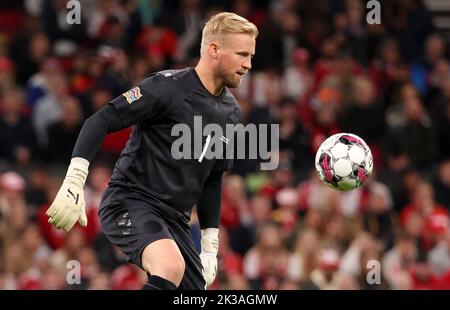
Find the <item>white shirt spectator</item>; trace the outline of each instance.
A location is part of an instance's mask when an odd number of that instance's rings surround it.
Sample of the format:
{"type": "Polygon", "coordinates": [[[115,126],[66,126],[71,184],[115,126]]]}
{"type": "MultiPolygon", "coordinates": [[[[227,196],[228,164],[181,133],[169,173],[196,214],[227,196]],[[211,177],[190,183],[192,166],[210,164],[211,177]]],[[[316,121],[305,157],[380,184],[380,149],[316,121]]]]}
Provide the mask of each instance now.
{"type": "Polygon", "coordinates": [[[33,114],[33,125],[36,131],[39,145],[42,147],[48,145],[48,137],[47,130],[48,126],[55,122],[61,120],[62,114],[62,110],[55,97],[51,95],[48,95],[38,100],[35,107],[33,114]]]}
{"type": "Polygon", "coordinates": [[[428,254],[428,261],[431,266],[433,272],[438,276],[440,276],[449,271],[450,271],[450,249],[448,245],[448,241],[440,241],[428,254]]]}

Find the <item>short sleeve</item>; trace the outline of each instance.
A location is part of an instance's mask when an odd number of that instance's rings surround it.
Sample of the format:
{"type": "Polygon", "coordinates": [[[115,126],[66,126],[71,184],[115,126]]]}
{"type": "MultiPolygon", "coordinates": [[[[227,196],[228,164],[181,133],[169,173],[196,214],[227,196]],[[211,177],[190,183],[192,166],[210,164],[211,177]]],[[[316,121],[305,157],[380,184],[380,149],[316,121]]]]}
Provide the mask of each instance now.
{"type": "Polygon", "coordinates": [[[158,117],[164,110],[167,105],[169,98],[161,96],[160,94],[165,93],[163,88],[167,88],[167,84],[168,79],[158,74],[155,74],[147,78],[137,86],[125,92],[110,102],[110,104],[114,106],[118,112],[121,119],[126,127],[133,125],[142,121],[158,117]]]}

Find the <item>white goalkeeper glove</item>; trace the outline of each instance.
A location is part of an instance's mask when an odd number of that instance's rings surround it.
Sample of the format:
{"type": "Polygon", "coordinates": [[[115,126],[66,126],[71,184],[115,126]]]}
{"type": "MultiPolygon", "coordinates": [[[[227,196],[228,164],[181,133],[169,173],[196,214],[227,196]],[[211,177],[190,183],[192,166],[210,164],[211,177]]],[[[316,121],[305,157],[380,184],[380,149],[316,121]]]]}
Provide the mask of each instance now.
{"type": "Polygon", "coordinates": [[[56,196],[55,200],[45,214],[50,217],[48,222],[55,226],[58,229],[62,229],[67,232],[74,226],[77,221],[83,226],[87,226],[87,219],[85,209],[84,186],[88,173],[89,162],[85,159],[80,157],[73,157],[69,166],[66,176],[62,185],[56,196]]]}
{"type": "Polygon", "coordinates": [[[203,276],[206,283],[206,287],[212,284],[216,276],[217,272],[217,257],[219,242],[218,234],[220,230],[217,228],[209,228],[201,230],[201,252],[200,257],[203,269],[203,276]]]}

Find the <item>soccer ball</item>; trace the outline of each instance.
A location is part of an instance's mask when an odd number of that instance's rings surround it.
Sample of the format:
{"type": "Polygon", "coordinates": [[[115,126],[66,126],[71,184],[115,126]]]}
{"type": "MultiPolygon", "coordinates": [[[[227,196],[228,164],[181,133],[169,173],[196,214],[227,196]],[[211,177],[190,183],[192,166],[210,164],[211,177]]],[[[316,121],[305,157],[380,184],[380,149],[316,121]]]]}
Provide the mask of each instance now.
{"type": "Polygon", "coordinates": [[[373,159],[371,151],[365,141],[356,135],[348,133],[340,133],[329,137],[321,144],[316,154],[315,161],[316,170],[321,180],[327,185],[335,189],[344,191],[354,189],[359,187],[365,182],[372,172],[373,168],[373,159]]]}

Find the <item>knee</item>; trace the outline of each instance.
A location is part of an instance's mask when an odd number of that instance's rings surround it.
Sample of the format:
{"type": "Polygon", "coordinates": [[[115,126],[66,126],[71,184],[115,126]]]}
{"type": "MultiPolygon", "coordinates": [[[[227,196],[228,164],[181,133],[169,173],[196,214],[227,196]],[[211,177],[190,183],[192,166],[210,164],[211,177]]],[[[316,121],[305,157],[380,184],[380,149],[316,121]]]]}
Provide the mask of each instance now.
{"type": "Polygon", "coordinates": [[[178,287],[181,282],[184,275],[185,269],[185,262],[182,256],[181,255],[178,257],[176,257],[168,259],[164,258],[159,270],[157,271],[159,272],[161,277],[165,278],[172,282],[178,287]]]}
{"type": "Polygon", "coordinates": [[[175,254],[168,254],[157,261],[152,262],[143,255],[142,260],[142,264],[145,270],[152,275],[156,275],[165,279],[173,283],[178,287],[181,282],[184,275],[185,269],[185,262],[180,252],[175,254]]]}

